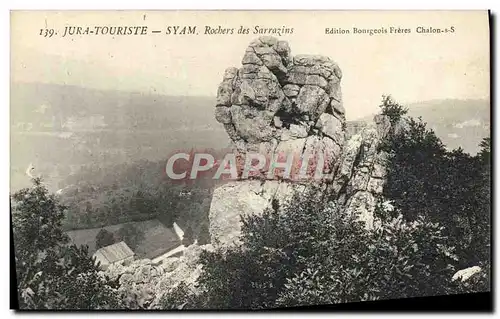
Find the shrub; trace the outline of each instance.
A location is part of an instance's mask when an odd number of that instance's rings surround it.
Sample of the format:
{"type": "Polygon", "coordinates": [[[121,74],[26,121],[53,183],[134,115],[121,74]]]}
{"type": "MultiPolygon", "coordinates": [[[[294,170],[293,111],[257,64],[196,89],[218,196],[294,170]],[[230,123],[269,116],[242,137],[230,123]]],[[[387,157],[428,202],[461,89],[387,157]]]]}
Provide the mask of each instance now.
{"type": "Polygon", "coordinates": [[[447,227],[442,231],[449,239],[447,244],[458,247],[457,252],[462,267],[468,267],[489,258],[489,239],[490,191],[489,174],[490,170],[489,157],[489,140],[485,139],[482,144],[483,149],[477,156],[472,156],[459,149],[448,151],[433,131],[427,128],[425,123],[420,119],[404,118],[402,128],[397,132],[392,133],[383,148],[390,154],[388,166],[387,182],[384,188],[384,196],[391,199],[403,212],[406,219],[415,220],[420,216],[424,216],[431,220],[447,227]]]}
{"type": "Polygon", "coordinates": [[[445,292],[454,269],[449,262],[454,262],[453,249],[446,246],[441,227],[422,218],[412,222],[404,222],[402,215],[383,222],[379,220],[374,230],[367,232],[352,217],[336,214],[331,221],[336,224],[328,250],[321,252],[310,261],[307,269],[289,278],[277,304],[281,306],[290,306],[341,303],[360,301],[434,295],[445,292]]]}
{"type": "Polygon", "coordinates": [[[119,229],[117,233],[117,237],[119,241],[124,241],[132,250],[136,249],[139,244],[144,240],[144,231],[143,231],[137,227],[130,223],[124,225],[119,229]]]}
{"type": "Polygon", "coordinates": [[[115,308],[120,305],[113,289],[108,286],[106,278],[101,277],[98,267],[88,254],[88,248],[68,244],[69,239],[61,230],[62,219],[64,215],[64,206],[60,205],[54,195],[50,194],[39,179],[34,179],[33,187],[23,189],[13,195],[12,224],[13,229],[18,295],[19,304],[21,309],[92,309],[115,308]]]}
{"type": "Polygon", "coordinates": [[[103,229],[100,230],[96,236],[96,249],[97,249],[111,245],[115,243],[116,241],[114,237],[113,233],[110,232],[103,228],[103,229]]]}
{"type": "Polygon", "coordinates": [[[378,219],[374,231],[366,231],[363,224],[331,203],[324,207],[323,200],[317,193],[297,195],[287,206],[267,210],[263,215],[245,218],[242,233],[243,246],[212,252],[205,252],[202,257],[204,272],[200,279],[200,286],[204,294],[205,307],[232,309],[252,309],[358,301],[439,294],[444,292],[454,270],[451,264],[454,260],[453,249],[447,246],[442,227],[422,217],[412,222],[405,222],[402,215],[384,220],[378,219]]]}
{"type": "Polygon", "coordinates": [[[407,108],[399,104],[389,95],[383,95],[382,98],[382,104],[378,106],[381,110],[381,114],[389,117],[392,127],[396,124],[407,114],[408,110],[407,108]]]}

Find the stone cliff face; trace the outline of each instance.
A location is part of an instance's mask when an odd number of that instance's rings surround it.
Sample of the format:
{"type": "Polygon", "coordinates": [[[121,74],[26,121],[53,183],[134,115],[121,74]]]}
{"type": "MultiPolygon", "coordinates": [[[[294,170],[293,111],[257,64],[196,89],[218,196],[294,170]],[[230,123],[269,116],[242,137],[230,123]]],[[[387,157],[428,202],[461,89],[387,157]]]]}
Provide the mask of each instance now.
{"type": "Polygon", "coordinates": [[[260,214],[268,207],[273,199],[283,202],[291,197],[296,192],[303,192],[313,185],[325,188],[328,197],[360,217],[369,228],[372,224],[376,196],[382,192],[385,175],[385,154],[379,151],[379,145],[390,129],[388,117],[376,116],[372,125],[347,130],[345,118],[345,112],[342,101],[341,86],[342,73],[338,65],[328,57],[312,55],[302,55],[292,56],[288,43],[271,37],[262,37],[250,43],[243,56],[240,69],[232,67],[226,70],[218,90],[215,118],[222,123],[233,144],[233,151],[238,154],[258,153],[275,156],[281,153],[300,155],[321,153],[325,161],[324,172],[331,175],[331,180],[295,181],[284,179],[269,178],[266,171],[261,172],[261,179],[235,181],[222,185],[214,191],[210,212],[210,230],[212,245],[219,246],[237,244],[240,231],[240,215],[260,214]]]}

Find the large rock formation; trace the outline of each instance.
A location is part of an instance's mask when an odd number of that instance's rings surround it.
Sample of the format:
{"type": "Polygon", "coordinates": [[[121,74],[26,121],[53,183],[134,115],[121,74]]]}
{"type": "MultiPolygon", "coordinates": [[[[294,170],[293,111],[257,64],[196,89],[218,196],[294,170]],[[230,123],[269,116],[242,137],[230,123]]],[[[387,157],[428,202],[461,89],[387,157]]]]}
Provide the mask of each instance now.
{"type": "Polygon", "coordinates": [[[227,68],[219,88],[215,113],[216,119],[223,124],[232,141],[234,153],[244,156],[249,153],[260,153],[267,157],[285,153],[300,157],[309,154],[316,158],[319,153],[323,156],[324,163],[321,167],[326,178],[316,178],[295,179],[293,173],[288,176],[278,172],[273,176],[268,175],[270,169],[266,166],[252,178],[243,178],[223,184],[214,190],[209,214],[211,243],[202,247],[195,244],[188,247],[181,258],[165,258],[160,265],[153,265],[150,260],[138,260],[127,266],[113,265],[103,273],[119,283],[118,290],[131,308],[157,308],[162,297],[180,284],[185,284],[195,295],[197,290],[196,282],[202,271],[198,256],[202,251],[225,247],[239,243],[241,215],[259,214],[272,205],[273,200],[283,204],[295,194],[313,189],[320,189],[319,196],[324,196],[326,201],[333,201],[365,222],[367,228],[372,227],[377,195],[381,194],[386,174],[386,154],[378,148],[390,129],[389,118],[377,115],[372,124],[346,127],[345,112],[342,103],[340,83],[342,75],[339,67],[329,57],[300,55],[293,57],[287,42],[264,36],[252,42],[245,51],[241,68],[227,68]]]}
{"type": "Polygon", "coordinates": [[[390,128],[389,119],[383,116],[376,116],[372,125],[349,131],[350,138],[346,140],[346,124],[340,84],[342,76],[339,66],[328,57],[312,55],[302,55],[292,56],[288,43],[271,37],[262,37],[250,43],[245,51],[240,69],[232,67],[226,70],[218,90],[215,117],[223,125],[232,142],[234,153],[244,156],[249,153],[259,153],[269,158],[282,154],[292,154],[296,157],[303,158],[311,154],[316,158],[320,153],[325,162],[323,172],[330,178],[298,180],[286,175],[270,176],[268,167],[261,170],[256,179],[243,179],[224,184],[214,191],[210,212],[210,232],[212,244],[222,246],[238,243],[241,215],[262,213],[275,198],[279,203],[290,198],[296,192],[302,192],[314,185],[327,191],[322,193],[354,213],[366,222],[367,228],[371,227],[376,195],[381,193],[385,176],[385,154],[379,151],[379,145],[390,128]]]}
{"type": "Polygon", "coordinates": [[[242,62],[242,68],[228,68],[219,87],[215,114],[217,121],[223,124],[234,145],[235,151],[243,152],[258,151],[270,154],[277,150],[300,150],[309,143],[314,143],[309,147],[319,147],[315,144],[322,144],[333,152],[332,158],[338,157],[343,143],[345,118],[341,98],[340,82],[342,75],[338,66],[327,57],[300,55],[293,58],[287,42],[268,37],[262,37],[252,42],[246,50],[242,62]]]}

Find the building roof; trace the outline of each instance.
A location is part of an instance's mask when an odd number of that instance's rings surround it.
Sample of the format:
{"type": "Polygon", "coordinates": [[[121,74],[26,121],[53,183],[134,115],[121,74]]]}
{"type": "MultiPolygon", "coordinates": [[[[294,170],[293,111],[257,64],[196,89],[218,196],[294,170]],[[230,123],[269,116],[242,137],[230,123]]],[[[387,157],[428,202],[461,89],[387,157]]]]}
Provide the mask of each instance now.
{"type": "MultiPolygon", "coordinates": [[[[103,228],[115,235],[125,224],[131,224],[142,232],[144,236],[136,245],[133,250],[136,256],[140,258],[147,258],[151,259],[163,254],[181,245],[181,241],[177,235],[172,224],[165,225],[159,219],[152,219],[152,220],[133,222],[88,229],[73,230],[66,232],[74,244],[79,245],[87,245],[89,248],[89,253],[93,255],[96,251],[96,237],[100,230],[103,228]]],[[[183,225],[177,221],[181,229],[184,229],[183,225]]]]}
{"type": "Polygon", "coordinates": [[[134,255],[134,253],[128,246],[124,241],[123,241],[107,246],[101,248],[96,251],[95,255],[100,255],[104,257],[109,263],[113,263],[125,259],[134,255]]]}
{"type": "Polygon", "coordinates": [[[156,227],[151,229],[145,236],[145,241],[139,245],[136,249],[137,254],[145,258],[152,259],[169,251],[181,245],[182,243],[180,239],[177,235],[173,228],[168,228],[162,224],[161,224],[156,227]]]}

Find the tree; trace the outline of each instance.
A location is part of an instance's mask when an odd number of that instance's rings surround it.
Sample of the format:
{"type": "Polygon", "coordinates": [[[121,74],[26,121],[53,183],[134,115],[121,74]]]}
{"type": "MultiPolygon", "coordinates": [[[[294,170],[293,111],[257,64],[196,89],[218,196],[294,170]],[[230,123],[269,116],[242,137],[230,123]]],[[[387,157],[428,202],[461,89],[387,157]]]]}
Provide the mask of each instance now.
{"type": "Polygon", "coordinates": [[[485,250],[489,249],[487,244],[488,240],[482,240],[488,233],[485,228],[479,226],[479,219],[485,220],[482,213],[490,210],[484,207],[489,200],[489,196],[485,198],[482,194],[489,193],[489,184],[486,180],[481,178],[483,169],[487,167],[489,142],[486,138],[482,143],[483,149],[476,157],[466,153],[461,148],[449,151],[432,130],[428,129],[421,118],[417,119],[407,117],[399,120],[405,125],[397,124],[402,128],[398,131],[392,131],[389,138],[383,147],[389,154],[387,182],[384,188],[384,196],[391,199],[404,213],[407,220],[415,220],[420,216],[426,216],[432,221],[446,226],[444,232],[449,239],[449,244],[456,246],[460,261],[464,267],[472,266],[485,256],[485,250]],[[478,250],[478,243],[484,246],[478,250]]]}
{"type": "Polygon", "coordinates": [[[491,195],[491,139],[488,137],[483,139],[479,146],[481,147],[480,151],[478,152],[477,157],[479,164],[478,171],[474,176],[474,194],[476,199],[474,212],[475,220],[475,234],[473,242],[471,244],[470,251],[474,252],[475,259],[483,263],[484,267],[489,267],[489,263],[491,256],[490,249],[491,251],[491,195]]]}
{"type": "Polygon", "coordinates": [[[434,295],[447,293],[449,288],[449,279],[455,269],[449,264],[455,260],[452,248],[446,246],[446,239],[442,234],[442,229],[438,224],[432,223],[422,217],[414,222],[405,222],[402,215],[383,221],[379,219],[373,231],[365,231],[349,216],[338,214],[332,216],[334,240],[329,241],[325,249],[309,260],[307,268],[289,278],[277,302],[277,306],[288,306],[328,304],[434,295]]]}
{"type": "Polygon", "coordinates": [[[144,232],[135,226],[131,223],[127,223],[118,230],[117,235],[119,241],[123,241],[133,250],[137,248],[140,243],[144,240],[144,232]]]}
{"type": "Polygon", "coordinates": [[[103,228],[97,233],[96,238],[96,249],[97,249],[111,245],[115,243],[116,241],[114,235],[110,232],[103,228]]]}
{"type": "Polygon", "coordinates": [[[188,246],[194,243],[195,238],[194,237],[193,239],[194,235],[193,229],[191,224],[188,224],[184,232],[182,243],[184,246],[188,246]]]}
{"type": "Polygon", "coordinates": [[[134,196],[130,199],[130,206],[132,210],[140,214],[149,214],[155,209],[154,204],[146,195],[141,189],[140,189],[136,191],[134,196]]]}
{"type": "Polygon", "coordinates": [[[299,194],[281,208],[276,202],[262,216],[243,217],[242,245],[212,252],[204,252],[201,257],[203,272],[199,280],[199,288],[203,293],[196,298],[192,295],[182,296],[179,291],[165,299],[164,307],[177,307],[183,303],[185,308],[258,309],[328,303],[335,303],[440,294],[447,292],[449,279],[455,269],[449,265],[454,262],[453,250],[446,245],[446,238],[442,233],[442,227],[422,217],[413,222],[405,221],[403,215],[381,219],[377,217],[375,230],[367,231],[362,223],[356,220],[356,216],[347,215],[343,209],[331,203],[325,204],[324,198],[315,191],[310,194],[299,194]]]}
{"type": "Polygon", "coordinates": [[[265,211],[262,216],[254,216],[243,219],[242,234],[242,245],[225,250],[217,250],[213,252],[204,252],[200,258],[204,271],[200,278],[199,285],[206,294],[202,294],[201,301],[195,306],[200,307],[239,309],[258,309],[274,307],[277,299],[286,282],[286,278],[305,266],[299,256],[305,255],[309,256],[316,252],[308,244],[307,238],[317,238],[319,242],[323,242],[328,235],[320,225],[324,221],[319,214],[309,214],[305,211],[308,206],[311,210],[318,207],[319,203],[315,204],[296,201],[295,209],[285,210],[286,214],[279,212],[278,202],[273,202],[273,208],[265,211]]]}
{"type": "Polygon", "coordinates": [[[396,124],[407,114],[408,110],[407,108],[399,104],[389,95],[383,95],[382,98],[382,104],[380,105],[379,106],[381,110],[381,114],[389,117],[392,127],[396,124]]]}
{"type": "Polygon", "coordinates": [[[97,266],[88,254],[88,248],[69,245],[69,239],[61,229],[62,221],[65,207],[59,204],[54,195],[49,193],[38,178],[33,180],[33,187],[23,189],[12,195],[12,224],[13,230],[18,293],[18,298],[21,309],[91,309],[114,308],[119,307],[119,302],[113,290],[107,284],[107,280],[100,275],[97,266]]]}
{"type": "Polygon", "coordinates": [[[480,143],[479,145],[481,149],[478,153],[479,158],[485,165],[489,166],[491,161],[491,138],[489,137],[485,137],[480,143]]]}

